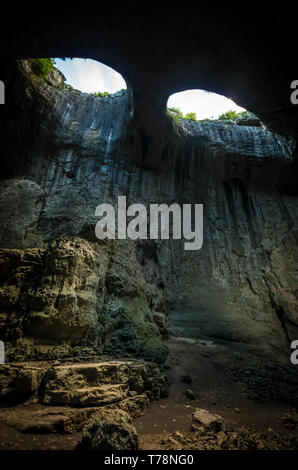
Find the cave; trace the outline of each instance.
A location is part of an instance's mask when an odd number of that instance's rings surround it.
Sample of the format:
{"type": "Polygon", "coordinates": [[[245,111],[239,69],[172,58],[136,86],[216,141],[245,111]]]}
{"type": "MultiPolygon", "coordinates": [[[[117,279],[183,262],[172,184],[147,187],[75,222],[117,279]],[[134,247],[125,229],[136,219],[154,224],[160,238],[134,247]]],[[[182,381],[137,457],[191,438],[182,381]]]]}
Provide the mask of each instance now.
{"type": "MultiPolygon", "coordinates": [[[[1,131],[0,236],[0,450],[123,450],[298,449],[297,343],[298,337],[298,196],[297,163],[298,108],[293,97],[294,70],[291,58],[295,56],[295,23],[285,7],[272,8],[264,13],[247,10],[235,25],[228,9],[218,10],[213,16],[202,8],[198,17],[191,8],[169,9],[167,3],[144,6],[132,1],[117,7],[101,6],[100,15],[70,9],[65,17],[49,11],[46,17],[27,6],[22,14],[6,13],[6,27],[0,32],[0,125],[1,131]],[[131,205],[147,209],[156,204],[203,207],[203,239],[200,248],[187,250],[179,236],[152,237],[96,236],[97,208],[101,203],[115,207],[122,196],[131,205]],[[127,88],[111,93],[85,93],[68,85],[63,74],[52,62],[51,58],[87,58],[109,66],[123,76],[127,88]],[[203,90],[230,98],[246,112],[237,118],[217,119],[188,118],[166,107],[170,96],[188,90],[203,90]],[[276,31],[283,31],[282,41],[276,31]]],[[[169,221],[169,233],[174,232],[175,216],[169,221]]]]}

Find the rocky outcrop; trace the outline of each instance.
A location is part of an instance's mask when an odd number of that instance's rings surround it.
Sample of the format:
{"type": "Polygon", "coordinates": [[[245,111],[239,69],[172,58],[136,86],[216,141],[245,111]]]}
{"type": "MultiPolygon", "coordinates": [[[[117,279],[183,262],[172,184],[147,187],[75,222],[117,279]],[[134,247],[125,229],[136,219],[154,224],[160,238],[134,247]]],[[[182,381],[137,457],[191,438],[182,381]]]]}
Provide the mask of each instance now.
{"type": "Polygon", "coordinates": [[[197,450],[201,451],[222,450],[239,450],[252,451],[269,450],[273,451],[282,450],[297,450],[298,443],[297,440],[297,435],[293,433],[285,435],[284,431],[280,433],[272,432],[270,428],[267,432],[261,433],[247,427],[241,426],[236,426],[232,424],[229,429],[215,432],[207,427],[205,428],[201,427],[190,433],[181,433],[177,431],[169,436],[163,441],[162,450],[184,450],[193,451],[197,450]]]}
{"type": "Polygon", "coordinates": [[[80,356],[98,356],[105,351],[121,354],[132,354],[162,363],[167,354],[167,348],[163,345],[159,329],[153,321],[146,290],[147,286],[132,246],[122,252],[123,258],[118,258],[111,243],[93,243],[80,238],[61,238],[48,243],[42,248],[33,248],[25,250],[1,249],[0,258],[2,286],[0,292],[1,318],[1,337],[6,343],[6,359],[14,360],[59,358],[73,355],[80,356]],[[139,283],[131,281],[137,278],[138,273],[139,283]]]}
{"type": "Polygon", "coordinates": [[[13,363],[0,366],[0,424],[14,429],[14,433],[37,435],[51,434],[58,435],[83,433],[83,440],[80,449],[104,449],[125,450],[137,448],[137,434],[131,420],[145,413],[150,401],[166,397],[168,393],[168,380],[156,364],[138,360],[107,360],[99,362],[54,364],[39,361],[32,363],[13,363]]]}
{"type": "Polygon", "coordinates": [[[149,284],[145,278],[145,270],[139,262],[137,255],[137,249],[131,241],[119,241],[112,256],[107,275],[107,294],[102,312],[106,329],[105,341],[113,350],[118,349],[136,356],[140,355],[149,361],[164,362],[167,355],[167,348],[161,341],[162,332],[154,320],[154,313],[158,299],[157,294],[163,301],[164,293],[154,284],[149,284]]]}
{"type": "Polygon", "coordinates": [[[13,403],[13,404],[22,402],[32,396],[36,396],[39,392],[46,370],[46,366],[39,364],[23,364],[1,365],[0,376],[0,404],[13,403]]]}
{"type": "Polygon", "coordinates": [[[36,228],[39,217],[45,201],[45,196],[43,190],[35,182],[22,179],[14,179],[16,180],[1,181],[0,200],[1,238],[0,243],[0,247],[15,248],[20,248],[37,247],[42,245],[42,241],[36,232],[36,228]]]}
{"type": "Polygon", "coordinates": [[[115,450],[119,451],[136,450],[138,449],[138,440],[136,430],[132,423],[131,419],[127,413],[123,411],[111,411],[108,413],[98,413],[85,427],[83,433],[83,439],[81,448],[85,448],[88,450],[115,450]]]}
{"type": "Polygon", "coordinates": [[[30,402],[41,403],[50,407],[57,406],[65,407],[65,406],[84,409],[91,408],[96,412],[99,408],[108,410],[121,409],[134,417],[143,413],[151,400],[159,399],[168,396],[168,380],[156,364],[139,360],[107,360],[100,362],[94,362],[54,365],[46,362],[22,363],[13,363],[0,366],[0,396],[1,404],[30,402]]]}
{"type": "Polygon", "coordinates": [[[106,362],[56,366],[48,371],[44,379],[44,386],[42,402],[48,405],[66,405],[80,407],[112,405],[123,401],[132,397],[134,401],[136,396],[144,394],[151,399],[158,399],[166,395],[167,391],[166,381],[160,372],[157,366],[150,363],[122,361],[108,361],[106,362]]]}
{"type": "MultiPolygon", "coordinates": [[[[2,326],[1,335],[5,341],[10,342],[16,347],[15,358],[42,357],[69,354],[69,347],[77,345],[98,345],[100,336],[100,325],[98,321],[98,316],[104,301],[105,278],[109,259],[105,247],[91,244],[81,239],[66,240],[52,241],[46,248],[23,250],[2,250],[1,255],[2,281],[1,298],[1,310],[2,326]],[[39,344],[35,347],[36,339],[39,344]]],[[[14,352],[7,350],[8,357],[14,357],[14,352]]]]}

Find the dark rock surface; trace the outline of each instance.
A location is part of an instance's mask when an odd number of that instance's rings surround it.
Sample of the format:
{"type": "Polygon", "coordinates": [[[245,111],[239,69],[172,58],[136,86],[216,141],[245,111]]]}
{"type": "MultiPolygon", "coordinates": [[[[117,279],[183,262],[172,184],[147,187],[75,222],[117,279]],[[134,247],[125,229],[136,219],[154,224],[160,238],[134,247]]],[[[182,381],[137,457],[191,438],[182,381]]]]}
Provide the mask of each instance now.
{"type": "Polygon", "coordinates": [[[286,403],[290,406],[295,407],[297,404],[297,393],[298,381],[297,372],[294,366],[290,364],[282,366],[276,362],[272,363],[270,362],[263,365],[258,364],[254,366],[250,365],[246,367],[233,367],[231,371],[232,378],[234,382],[241,383],[241,387],[244,394],[249,398],[262,403],[270,402],[271,403],[286,403]]]}

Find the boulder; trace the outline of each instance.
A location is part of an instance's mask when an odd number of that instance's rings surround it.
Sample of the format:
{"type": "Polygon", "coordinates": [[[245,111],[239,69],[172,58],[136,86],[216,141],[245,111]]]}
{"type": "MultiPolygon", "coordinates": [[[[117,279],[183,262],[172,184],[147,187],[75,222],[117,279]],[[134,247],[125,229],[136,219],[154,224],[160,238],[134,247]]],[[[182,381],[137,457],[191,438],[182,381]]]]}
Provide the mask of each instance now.
{"type": "Polygon", "coordinates": [[[18,364],[12,364],[10,365],[6,364],[0,366],[0,403],[19,403],[24,401],[31,396],[38,393],[46,370],[42,365],[18,364]]]}
{"type": "Polygon", "coordinates": [[[193,400],[195,400],[195,395],[193,391],[189,389],[186,389],[185,392],[185,396],[190,399],[193,400]]]}
{"type": "Polygon", "coordinates": [[[83,431],[82,447],[91,450],[114,450],[119,451],[138,450],[138,439],[136,430],[129,415],[124,410],[109,410],[103,410],[94,416],[93,417],[86,426],[83,431]]]}
{"type": "Polygon", "coordinates": [[[212,431],[217,432],[224,430],[225,426],[225,424],[224,420],[221,416],[214,414],[213,414],[208,411],[204,409],[202,409],[196,408],[192,416],[193,422],[197,425],[205,427],[212,431]]]}

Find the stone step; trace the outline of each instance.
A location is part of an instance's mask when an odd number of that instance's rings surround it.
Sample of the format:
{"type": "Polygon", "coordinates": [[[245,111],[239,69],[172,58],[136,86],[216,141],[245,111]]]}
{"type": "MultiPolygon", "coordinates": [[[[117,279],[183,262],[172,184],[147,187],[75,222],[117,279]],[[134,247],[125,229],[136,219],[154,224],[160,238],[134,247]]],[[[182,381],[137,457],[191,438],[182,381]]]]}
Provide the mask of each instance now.
{"type": "Polygon", "coordinates": [[[45,406],[41,403],[28,406],[8,407],[0,407],[0,424],[5,424],[14,428],[23,433],[38,434],[58,433],[61,434],[76,432],[80,432],[85,425],[87,420],[93,417],[99,412],[120,409],[126,412],[134,418],[144,414],[149,404],[149,398],[144,394],[142,395],[136,395],[124,399],[119,402],[99,407],[95,406],[81,407],[71,407],[67,405],[53,406],[45,406]]]}
{"type": "Polygon", "coordinates": [[[73,388],[72,390],[58,389],[48,390],[46,391],[42,402],[47,405],[65,405],[79,407],[100,406],[117,403],[122,400],[128,397],[129,388],[127,384],[116,384],[114,385],[104,385],[95,387],[73,388]]]}
{"type": "Polygon", "coordinates": [[[150,366],[142,362],[130,361],[117,361],[104,362],[88,364],[76,364],[56,366],[50,370],[46,378],[48,380],[54,381],[63,388],[66,386],[75,386],[83,388],[84,384],[91,386],[98,386],[106,384],[111,384],[124,383],[128,381],[133,377],[137,375],[141,380],[150,374],[151,371],[150,366]]]}
{"type": "Polygon", "coordinates": [[[102,405],[116,403],[128,397],[128,393],[140,395],[144,394],[150,399],[157,399],[165,395],[167,388],[165,377],[160,372],[159,368],[156,364],[138,360],[122,360],[118,359],[93,363],[82,363],[55,365],[48,363],[40,363],[34,362],[26,364],[18,363],[12,363],[8,365],[0,365],[0,402],[6,403],[10,402],[21,403],[34,396],[46,404],[68,405],[82,407],[102,405]]]}
{"type": "Polygon", "coordinates": [[[64,365],[52,367],[46,374],[44,384],[45,394],[48,395],[50,391],[63,390],[65,398],[70,390],[72,397],[78,390],[93,387],[101,387],[105,385],[127,384],[130,390],[140,394],[149,390],[154,390],[160,386],[160,380],[161,376],[158,368],[155,364],[145,363],[142,361],[111,361],[107,362],[64,365]]]}

